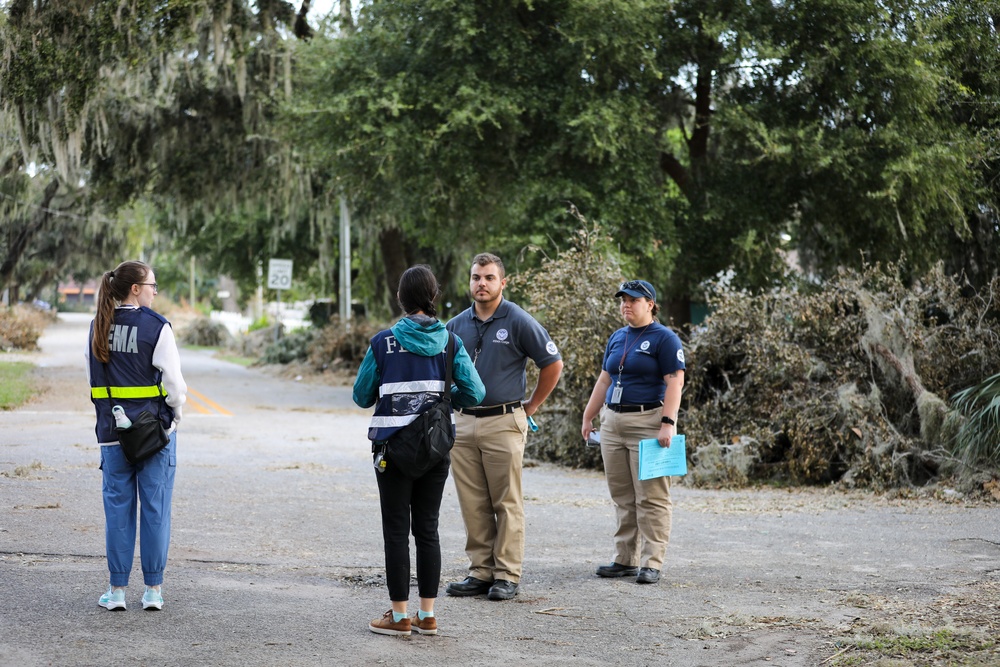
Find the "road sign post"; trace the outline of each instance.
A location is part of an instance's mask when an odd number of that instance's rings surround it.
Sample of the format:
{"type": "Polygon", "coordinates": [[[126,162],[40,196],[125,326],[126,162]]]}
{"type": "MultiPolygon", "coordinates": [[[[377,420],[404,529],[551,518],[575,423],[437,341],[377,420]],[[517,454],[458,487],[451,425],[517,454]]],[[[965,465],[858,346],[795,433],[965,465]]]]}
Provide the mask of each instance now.
{"type": "Polygon", "coordinates": [[[281,310],[281,291],[290,288],[292,279],[292,275],[293,261],[286,259],[270,259],[268,266],[268,275],[267,288],[277,290],[277,302],[278,306],[277,315],[277,320],[275,330],[275,340],[277,343],[281,326],[280,314],[281,310]]]}

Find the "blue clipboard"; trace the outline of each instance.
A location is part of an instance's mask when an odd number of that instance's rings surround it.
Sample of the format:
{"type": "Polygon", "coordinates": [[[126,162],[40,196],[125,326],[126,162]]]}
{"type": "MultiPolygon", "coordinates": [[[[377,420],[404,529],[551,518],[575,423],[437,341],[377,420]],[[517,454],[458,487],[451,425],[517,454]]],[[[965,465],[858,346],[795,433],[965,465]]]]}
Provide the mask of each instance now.
{"type": "Polygon", "coordinates": [[[639,459],[638,476],[639,480],[647,480],[664,476],[679,476],[687,474],[686,450],[685,435],[674,435],[671,441],[671,446],[667,448],[661,447],[657,439],[645,439],[639,441],[639,459]]]}

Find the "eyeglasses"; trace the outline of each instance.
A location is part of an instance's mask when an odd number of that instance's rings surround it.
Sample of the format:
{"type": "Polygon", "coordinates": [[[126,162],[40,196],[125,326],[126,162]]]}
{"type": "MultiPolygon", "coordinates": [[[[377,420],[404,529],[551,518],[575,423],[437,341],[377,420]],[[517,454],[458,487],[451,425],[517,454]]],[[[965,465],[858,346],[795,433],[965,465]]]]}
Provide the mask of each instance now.
{"type": "Polygon", "coordinates": [[[138,283],[138,285],[147,285],[152,286],[154,293],[158,293],[158,284],[154,282],[155,283],[138,283]]]}
{"type": "Polygon", "coordinates": [[[654,300],[653,296],[647,287],[637,280],[623,282],[619,287],[619,292],[629,290],[640,291],[647,299],[654,300]]]}

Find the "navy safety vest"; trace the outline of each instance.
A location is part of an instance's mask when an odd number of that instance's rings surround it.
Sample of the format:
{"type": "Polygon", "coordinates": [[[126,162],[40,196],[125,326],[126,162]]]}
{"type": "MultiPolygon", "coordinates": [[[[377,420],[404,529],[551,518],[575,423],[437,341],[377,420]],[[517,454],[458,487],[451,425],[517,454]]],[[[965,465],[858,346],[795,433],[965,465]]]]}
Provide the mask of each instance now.
{"type": "MultiPolygon", "coordinates": [[[[161,383],[163,373],[152,365],[152,356],[163,326],[169,325],[167,320],[151,309],[143,307],[136,309],[115,309],[114,321],[109,331],[110,359],[108,365],[110,380],[105,373],[105,365],[90,354],[91,399],[96,408],[97,418],[96,431],[98,442],[116,442],[118,438],[111,409],[113,404],[121,405],[130,419],[135,420],[141,411],[146,410],[158,416],[165,430],[170,427],[174,416],[173,410],[164,402],[165,391],[161,383]],[[107,400],[109,386],[112,400],[107,400]]],[[[93,325],[92,321],[89,341],[93,336],[93,325]]]]}
{"type": "MultiPolygon", "coordinates": [[[[440,400],[445,390],[445,368],[447,347],[439,354],[428,357],[406,351],[389,329],[376,334],[371,340],[371,346],[380,375],[379,396],[368,432],[368,438],[374,442],[386,441],[393,433],[410,423],[440,400]]],[[[449,333],[449,345],[455,343],[449,333]]]]}

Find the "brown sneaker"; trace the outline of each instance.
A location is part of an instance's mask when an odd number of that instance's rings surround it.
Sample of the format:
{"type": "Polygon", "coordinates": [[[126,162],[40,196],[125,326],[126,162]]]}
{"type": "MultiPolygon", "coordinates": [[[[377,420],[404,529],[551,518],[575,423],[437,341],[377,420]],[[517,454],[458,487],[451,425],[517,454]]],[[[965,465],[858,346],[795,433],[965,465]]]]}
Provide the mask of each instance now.
{"type": "Polygon", "coordinates": [[[436,619],[433,615],[421,620],[417,614],[412,620],[412,625],[420,635],[436,635],[438,632],[436,619]]]}
{"type": "Polygon", "coordinates": [[[407,617],[398,622],[393,622],[393,612],[390,610],[384,614],[382,618],[371,621],[368,628],[373,632],[379,634],[397,636],[407,636],[411,635],[411,620],[407,617]]]}

